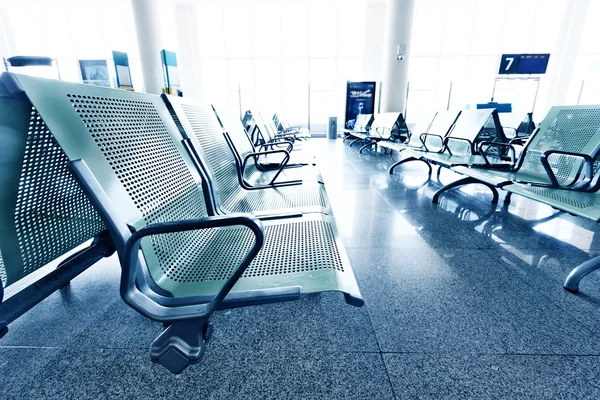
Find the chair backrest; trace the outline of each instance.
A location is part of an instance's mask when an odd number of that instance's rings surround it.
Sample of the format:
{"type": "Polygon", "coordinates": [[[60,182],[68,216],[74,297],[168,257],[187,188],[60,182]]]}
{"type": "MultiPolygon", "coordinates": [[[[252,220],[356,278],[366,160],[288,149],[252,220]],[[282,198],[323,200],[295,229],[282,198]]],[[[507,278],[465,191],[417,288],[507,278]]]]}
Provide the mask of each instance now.
{"type": "MultiPolygon", "coordinates": [[[[111,220],[111,232],[119,253],[129,231],[126,224],[138,229],[153,223],[198,218],[207,214],[201,178],[183,145],[181,135],[162,99],[158,96],[54,80],[41,79],[22,75],[11,75],[6,77],[17,92],[22,90],[46,123],[47,129],[66,155],[65,161],[83,160],[118,212],[118,220],[111,220]]],[[[190,291],[197,291],[198,285],[216,279],[210,275],[211,265],[194,265],[193,269],[174,268],[184,249],[194,248],[205,240],[203,231],[188,231],[174,234],[150,236],[142,240],[142,252],[137,261],[140,266],[147,265],[151,277],[158,286],[176,297],[188,295],[190,291]]]]}
{"type": "Polygon", "coordinates": [[[46,121],[28,99],[15,91],[14,83],[8,74],[2,74],[0,88],[0,167],[2,172],[0,176],[0,278],[4,286],[10,285],[77,247],[105,230],[104,224],[68,169],[68,158],[48,129],[46,121]]]}
{"type": "Polygon", "coordinates": [[[396,112],[389,112],[385,113],[376,114],[373,122],[371,125],[371,129],[370,134],[379,136],[383,139],[394,139],[404,141],[409,137],[409,131],[402,113],[396,112]]]}
{"type": "MultiPolygon", "coordinates": [[[[437,113],[425,133],[441,136],[443,139],[448,135],[455,122],[460,115],[461,111],[442,111],[437,113]]],[[[440,151],[443,147],[441,140],[436,137],[432,137],[426,136],[425,141],[427,148],[431,151],[440,151]]],[[[418,136],[414,139],[420,140],[420,136],[421,132],[414,132],[418,136]]]]}
{"type": "MultiPolygon", "coordinates": [[[[600,105],[588,105],[584,106],[553,106],[539,126],[539,129],[532,135],[523,151],[520,164],[517,172],[544,179],[548,176],[539,159],[547,150],[557,150],[588,155],[595,158],[600,151],[600,105]]],[[[581,178],[583,163],[582,158],[565,155],[554,155],[547,159],[560,185],[567,185],[573,183],[581,178]]]]}
{"type": "Polygon", "coordinates": [[[255,109],[252,113],[254,124],[260,132],[264,141],[268,142],[275,138],[278,133],[272,121],[268,121],[258,112],[255,109]]]}
{"type": "MultiPolygon", "coordinates": [[[[163,95],[163,99],[168,103],[168,107],[173,110],[172,115],[176,115],[176,122],[182,129],[182,134],[191,141],[200,159],[197,162],[197,168],[202,168],[208,176],[217,207],[221,206],[228,199],[235,198],[242,190],[239,177],[237,160],[225,137],[223,128],[214,110],[210,104],[183,98],[163,95]]],[[[257,114],[253,113],[255,119],[257,114]]]]}
{"type": "MultiPolygon", "coordinates": [[[[498,114],[496,109],[476,109],[474,110],[464,110],[458,117],[448,137],[462,140],[448,140],[448,147],[453,153],[462,154],[471,154],[476,150],[473,146],[482,141],[489,141],[501,143],[505,143],[507,140],[504,134],[498,118],[498,114]]],[[[504,154],[506,149],[495,147],[490,149],[486,152],[496,154],[504,154]]]]}
{"type": "Polygon", "coordinates": [[[532,118],[532,113],[522,112],[511,112],[509,113],[499,113],[499,119],[504,131],[506,137],[511,139],[517,137],[529,136],[535,128],[532,118]]]}
{"type": "Polygon", "coordinates": [[[241,122],[228,110],[220,108],[215,110],[217,116],[223,127],[224,131],[228,133],[234,147],[242,160],[248,154],[255,152],[255,149],[246,132],[241,122]]]}
{"type": "Polygon", "coordinates": [[[373,121],[373,114],[359,114],[356,116],[355,123],[353,129],[356,132],[365,132],[370,128],[373,121]]]}

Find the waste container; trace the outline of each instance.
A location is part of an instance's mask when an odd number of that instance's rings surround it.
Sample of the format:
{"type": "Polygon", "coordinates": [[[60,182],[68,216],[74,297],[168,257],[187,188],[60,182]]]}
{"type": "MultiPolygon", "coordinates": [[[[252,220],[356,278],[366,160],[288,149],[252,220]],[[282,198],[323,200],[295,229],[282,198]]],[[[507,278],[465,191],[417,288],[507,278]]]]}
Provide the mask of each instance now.
{"type": "Polygon", "coordinates": [[[328,139],[337,139],[337,117],[333,116],[335,117],[329,117],[328,127],[327,131],[327,135],[328,139]]]}

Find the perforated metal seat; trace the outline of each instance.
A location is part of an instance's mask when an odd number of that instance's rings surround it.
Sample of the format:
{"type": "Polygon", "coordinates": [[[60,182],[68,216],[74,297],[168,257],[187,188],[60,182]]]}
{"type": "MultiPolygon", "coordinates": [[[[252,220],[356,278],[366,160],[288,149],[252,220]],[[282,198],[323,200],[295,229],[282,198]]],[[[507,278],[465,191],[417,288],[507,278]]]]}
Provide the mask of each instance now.
{"type": "MultiPolygon", "coordinates": [[[[299,165],[286,166],[282,169],[268,166],[275,164],[273,159],[277,158],[280,163],[284,161],[286,155],[284,149],[278,149],[279,153],[264,154],[255,156],[251,155],[264,148],[256,149],[249,139],[240,121],[229,113],[223,110],[216,110],[219,120],[223,126],[231,148],[236,156],[240,169],[244,166],[244,160],[248,159],[243,172],[243,177],[251,186],[260,185],[268,185],[275,177],[277,182],[287,182],[297,180],[301,180],[310,183],[318,182],[323,183],[319,169],[312,165],[297,166],[299,165]],[[267,157],[271,156],[271,162],[267,157]]],[[[268,149],[265,153],[269,153],[268,149]]]]}
{"type": "Polygon", "coordinates": [[[36,109],[30,104],[13,99],[4,85],[0,84],[0,170],[0,254],[0,338],[4,334],[8,325],[53,292],[63,286],[94,263],[113,251],[109,243],[100,239],[106,227],[67,167],[68,159],[56,142],[36,109]],[[37,277],[35,282],[31,282],[31,274],[62,256],[72,255],[60,264],[60,268],[37,277]],[[24,278],[28,279],[21,284],[21,289],[3,301],[3,289],[24,278]],[[74,254],[75,249],[96,237],[96,242],[74,254]]]}
{"type": "Polygon", "coordinates": [[[252,190],[243,187],[236,163],[236,159],[228,144],[216,114],[210,105],[180,98],[163,96],[168,101],[182,133],[189,139],[190,143],[194,148],[199,168],[203,168],[209,177],[209,181],[213,186],[214,200],[214,206],[219,213],[246,212],[259,216],[317,212],[330,214],[331,210],[324,186],[315,182],[300,185],[276,187],[252,190]]]}
{"type": "MultiPolygon", "coordinates": [[[[506,143],[507,141],[499,121],[497,111],[489,109],[481,110],[467,110],[460,113],[447,135],[443,137],[443,147],[439,150],[424,146],[418,154],[413,149],[410,156],[432,164],[448,167],[463,165],[471,166],[476,165],[490,167],[504,166],[509,167],[511,163],[494,156],[506,154],[506,148],[489,147],[488,152],[489,156],[485,157],[477,154],[476,144],[485,141],[499,143],[506,143]]],[[[425,144],[428,144],[427,139],[434,142],[438,137],[425,139],[425,144]]]]}
{"type": "MultiPolygon", "coordinates": [[[[552,108],[540,126],[539,130],[533,134],[523,151],[522,156],[514,171],[501,172],[484,170],[477,168],[466,168],[460,167],[452,168],[456,172],[500,187],[513,182],[530,183],[540,185],[552,185],[551,179],[541,161],[542,156],[548,151],[566,152],[585,155],[595,158],[600,148],[600,106],[564,106],[552,108]]],[[[567,187],[575,185],[583,179],[591,177],[583,175],[584,158],[559,153],[548,157],[549,164],[560,186],[567,187]]]]}
{"type": "Polygon", "coordinates": [[[204,183],[162,99],[156,96],[5,73],[2,77],[15,101],[33,103],[67,157],[78,181],[106,223],[117,248],[122,268],[121,294],[125,302],[148,318],[166,323],[163,333],[153,342],[151,357],[175,373],[200,360],[211,329],[208,321],[215,309],[298,299],[301,293],[341,291],[350,305],[362,306],[363,301],[333,218],[317,214],[270,220],[262,222],[247,213],[208,217],[207,199],[211,197],[204,189],[204,183]],[[141,274],[145,270],[149,271],[149,278],[141,274]]]}

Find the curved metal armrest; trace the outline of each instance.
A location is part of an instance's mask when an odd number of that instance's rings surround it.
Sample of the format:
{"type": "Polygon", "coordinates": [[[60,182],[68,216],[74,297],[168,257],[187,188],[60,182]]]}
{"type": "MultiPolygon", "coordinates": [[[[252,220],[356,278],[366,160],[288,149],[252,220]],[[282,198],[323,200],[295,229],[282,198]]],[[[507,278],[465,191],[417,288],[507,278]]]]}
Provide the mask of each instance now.
{"type": "Polygon", "coordinates": [[[585,167],[585,175],[588,180],[592,178],[593,171],[593,167],[594,159],[590,156],[586,154],[575,153],[566,151],[556,150],[546,150],[540,158],[542,164],[549,178],[551,183],[551,187],[559,188],[561,186],[552,169],[550,166],[548,159],[550,155],[555,154],[567,155],[568,156],[583,158],[585,162],[584,169],[585,167]]]}
{"type": "Polygon", "coordinates": [[[120,289],[122,298],[135,308],[143,311],[147,316],[158,321],[172,321],[190,319],[201,319],[209,317],[219,306],[260,250],[264,242],[264,229],[260,220],[252,215],[238,213],[225,216],[206,217],[195,219],[157,223],[149,225],[132,234],[125,244],[121,258],[122,270],[122,276],[120,289]],[[216,295],[209,303],[184,305],[177,307],[168,307],[157,303],[141,292],[136,285],[136,274],[141,240],[147,236],[230,226],[244,226],[252,230],[256,242],[216,295]]]}
{"type": "Polygon", "coordinates": [[[487,145],[488,147],[495,146],[507,147],[510,151],[511,163],[511,167],[515,165],[516,161],[516,151],[513,145],[509,143],[496,142],[490,141],[483,141],[478,144],[477,150],[479,154],[484,158],[486,165],[490,165],[489,161],[485,153],[487,150],[483,150],[483,146],[487,145]]]}
{"type": "Polygon", "coordinates": [[[523,136],[521,137],[517,137],[509,140],[507,144],[516,145],[514,144],[524,146],[529,138],[528,136],[523,136]]]}
{"type": "Polygon", "coordinates": [[[281,145],[286,145],[286,146],[285,150],[289,152],[293,151],[293,142],[289,141],[279,140],[275,140],[275,141],[267,143],[265,143],[259,146],[259,151],[265,151],[262,149],[268,149],[273,150],[276,145],[279,149],[281,145]]]}
{"type": "Polygon", "coordinates": [[[391,129],[387,127],[378,127],[375,129],[380,138],[382,139],[384,138],[383,134],[384,135],[386,130],[390,131],[390,136],[387,137],[390,137],[391,135],[391,129]],[[381,132],[380,130],[381,128],[381,132]]]}
{"type": "Polygon", "coordinates": [[[451,150],[448,146],[448,142],[451,141],[460,141],[467,142],[471,151],[472,154],[474,149],[473,143],[471,140],[464,138],[447,136],[443,141],[443,145],[444,147],[448,152],[448,153],[452,155],[453,154],[451,150]]]}
{"type": "Polygon", "coordinates": [[[429,151],[426,144],[426,138],[429,136],[436,137],[440,139],[440,144],[441,148],[438,152],[443,152],[444,148],[444,139],[445,138],[440,135],[428,133],[424,132],[426,133],[421,133],[419,137],[423,145],[423,148],[427,151],[429,151]]]}
{"type": "Polygon", "coordinates": [[[284,157],[281,163],[279,164],[277,172],[271,180],[268,185],[260,185],[256,186],[245,184],[243,185],[248,189],[259,189],[277,186],[289,186],[302,184],[301,180],[286,181],[275,183],[275,181],[280,174],[287,165],[290,159],[290,155],[288,151],[281,149],[277,150],[273,150],[250,153],[245,156],[242,165],[242,178],[244,175],[244,173],[247,162],[251,157],[256,157],[256,156],[272,154],[283,153],[284,157]]]}

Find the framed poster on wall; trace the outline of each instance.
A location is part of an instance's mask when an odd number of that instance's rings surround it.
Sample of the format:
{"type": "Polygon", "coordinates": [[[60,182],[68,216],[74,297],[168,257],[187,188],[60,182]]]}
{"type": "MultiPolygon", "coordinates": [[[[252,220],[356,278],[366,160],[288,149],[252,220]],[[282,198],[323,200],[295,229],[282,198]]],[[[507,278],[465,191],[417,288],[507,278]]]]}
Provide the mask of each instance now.
{"type": "Polygon", "coordinates": [[[90,84],[100,86],[111,87],[110,79],[106,60],[79,60],[80,68],[82,79],[84,84],[90,84]]]}
{"type": "Polygon", "coordinates": [[[346,129],[353,129],[357,114],[373,114],[375,111],[375,104],[376,82],[355,82],[347,81],[346,102],[345,125],[346,129]]]}

